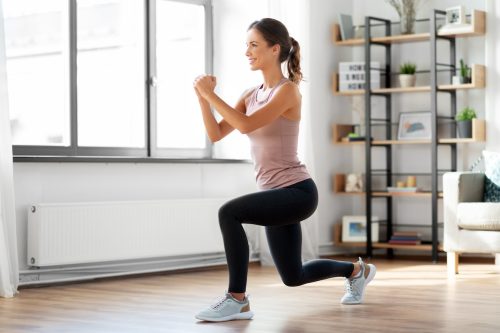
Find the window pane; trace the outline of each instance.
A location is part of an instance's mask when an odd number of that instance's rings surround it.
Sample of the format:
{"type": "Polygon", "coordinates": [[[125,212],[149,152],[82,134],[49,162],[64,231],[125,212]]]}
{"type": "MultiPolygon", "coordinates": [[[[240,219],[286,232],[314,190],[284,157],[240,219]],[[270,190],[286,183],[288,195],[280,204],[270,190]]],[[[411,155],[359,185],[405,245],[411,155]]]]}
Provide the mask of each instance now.
{"type": "Polygon", "coordinates": [[[193,89],[192,84],[195,77],[205,72],[205,19],[204,6],[160,0],[156,4],[156,42],[157,46],[156,55],[158,84],[157,91],[157,145],[161,148],[206,148],[206,136],[196,96],[193,89]]]}
{"type": "Polygon", "coordinates": [[[4,0],[7,66],[10,111],[13,145],[37,145],[70,146],[70,131],[68,55],[68,13],[66,0],[4,0]]]}
{"type": "Polygon", "coordinates": [[[145,147],[145,59],[144,2],[136,0],[78,0],[77,15],[77,22],[78,106],[78,146],[137,147],[145,147]]]}

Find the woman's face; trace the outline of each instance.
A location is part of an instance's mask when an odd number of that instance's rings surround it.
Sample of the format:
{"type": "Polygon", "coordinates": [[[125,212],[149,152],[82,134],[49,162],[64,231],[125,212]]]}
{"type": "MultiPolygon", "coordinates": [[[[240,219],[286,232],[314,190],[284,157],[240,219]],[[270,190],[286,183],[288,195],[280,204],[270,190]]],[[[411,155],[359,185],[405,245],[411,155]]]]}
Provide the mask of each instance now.
{"type": "Polygon", "coordinates": [[[273,46],[269,46],[267,42],[259,31],[255,29],[250,29],[247,33],[247,47],[245,55],[247,56],[251,70],[261,70],[266,68],[270,66],[274,66],[278,63],[278,59],[280,48],[278,44],[273,46]]]}

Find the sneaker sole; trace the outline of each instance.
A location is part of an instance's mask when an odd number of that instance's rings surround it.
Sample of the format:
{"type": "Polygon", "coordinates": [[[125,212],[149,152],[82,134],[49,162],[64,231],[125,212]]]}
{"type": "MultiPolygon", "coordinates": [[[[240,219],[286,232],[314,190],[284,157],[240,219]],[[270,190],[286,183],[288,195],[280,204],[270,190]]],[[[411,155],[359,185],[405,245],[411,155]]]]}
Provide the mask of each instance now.
{"type": "Polygon", "coordinates": [[[210,318],[196,315],[195,318],[200,320],[212,322],[218,322],[236,320],[247,320],[251,319],[254,315],[252,311],[247,311],[245,312],[239,313],[224,317],[218,318],[210,318]]]}
{"type": "Polygon", "coordinates": [[[362,292],[361,298],[359,302],[348,302],[342,303],[340,304],[350,305],[354,305],[363,303],[364,299],[365,290],[368,283],[372,281],[376,273],[376,267],[372,264],[368,264],[368,265],[370,268],[370,272],[368,276],[365,280],[363,290],[363,294],[362,292]]]}

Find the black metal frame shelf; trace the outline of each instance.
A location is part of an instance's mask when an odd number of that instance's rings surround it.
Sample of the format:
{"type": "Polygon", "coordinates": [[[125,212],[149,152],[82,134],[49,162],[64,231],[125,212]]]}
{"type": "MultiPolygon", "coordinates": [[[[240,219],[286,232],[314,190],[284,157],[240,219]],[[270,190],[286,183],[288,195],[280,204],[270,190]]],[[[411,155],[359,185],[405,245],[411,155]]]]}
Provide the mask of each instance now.
{"type": "MultiPolygon", "coordinates": [[[[461,85],[437,84],[437,72],[449,71],[449,82],[456,71],[456,38],[481,35],[485,34],[485,12],[475,10],[472,15],[475,20],[472,31],[460,34],[438,32],[437,23],[445,18],[446,12],[441,10],[433,10],[429,20],[430,32],[418,34],[395,36],[391,35],[391,27],[394,22],[381,18],[369,16],[365,17],[364,38],[342,41],[338,41],[338,27],[334,26],[334,41],[335,45],[364,46],[365,53],[364,64],[371,64],[371,50],[373,46],[385,48],[385,66],[380,67],[379,72],[391,75],[391,55],[392,45],[396,43],[425,42],[430,43],[430,70],[425,72],[430,73],[430,85],[408,88],[391,87],[391,79],[383,80],[384,86],[377,89],[370,89],[342,92],[338,92],[338,75],[333,73],[333,94],[338,95],[364,95],[365,115],[365,138],[373,138],[369,140],[346,142],[342,140],[346,131],[360,125],[339,125],[334,130],[334,144],[365,145],[365,191],[354,193],[342,191],[337,183],[333,186],[337,194],[356,194],[365,196],[367,226],[366,231],[367,241],[354,245],[355,246],[366,245],[366,255],[371,258],[374,249],[386,249],[389,257],[393,257],[393,249],[410,249],[431,251],[433,263],[438,261],[438,252],[441,248],[438,239],[438,228],[443,226],[438,223],[438,200],[442,198],[442,193],[438,188],[438,179],[444,172],[457,170],[457,144],[484,141],[484,121],[475,122],[475,135],[470,139],[456,139],[456,123],[452,121],[457,111],[457,91],[463,89],[484,88],[485,67],[480,65],[474,65],[473,83],[461,85]],[[373,198],[386,200],[385,239],[391,239],[394,227],[399,227],[393,220],[393,197],[419,197],[431,199],[431,215],[430,219],[431,239],[430,244],[408,245],[401,245],[379,242],[373,243],[371,223],[373,198]],[[393,172],[392,167],[393,144],[421,144],[430,145],[431,150],[430,163],[431,173],[419,173],[431,178],[431,189],[425,192],[401,193],[378,191],[372,187],[372,177],[385,177],[386,188],[392,186],[394,176],[402,174],[393,172]],[[430,93],[431,107],[431,140],[398,141],[392,138],[392,129],[394,125],[392,117],[392,97],[393,93],[430,93]],[[385,118],[377,118],[378,124],[373,124],[371,100],[375,97],[385,99],[385,118]],[[385,169],[372,170],[372,148],[385,149],[385,169]],[[440,145],[449,147],[451,153],[449,158],[450,166],[448,170],[438,169],[438,149],[440,145]],[[437,46],[439,39],[449,42],[449,63],[437,62],[437,46]],[[446,93],[450,100],[450,111],[448,115],[438,114],[437,107],[439,93],[446,93]],[[438,138],[438,119],[450,119],[449,138],[438,138]],[[385,140],[374,140],[372,130],[374,126],[385,127],[385,140]],[[385,36],[373,38],[371,29],[376,26],[385,30],[385,36]],[[444,70],[437,68],[444,66],[449,68],[444,70]]],[[[371,68],[365,65],[365,82],[371,82],[371,68]]],[[[335,182],[341,181],[341,175],[335,175],[335,182]]],[[[354,246],[348,243],[344,244],[340,242],[341,246],[354,246]]]]}

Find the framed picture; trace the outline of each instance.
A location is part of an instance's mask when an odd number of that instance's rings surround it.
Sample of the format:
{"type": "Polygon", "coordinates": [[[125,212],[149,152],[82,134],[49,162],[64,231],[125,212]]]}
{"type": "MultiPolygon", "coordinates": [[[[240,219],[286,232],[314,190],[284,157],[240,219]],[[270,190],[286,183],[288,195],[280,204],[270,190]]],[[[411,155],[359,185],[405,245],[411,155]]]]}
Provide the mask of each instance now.
{"type": "Polygon", "coordinates": [[[466,24],[466,19],[464,6],[455,6],[446,9],[446,25],[466,24]]]}
{"type": "MultiPolygon", "coordinates": [[[[342,242],[359,242],[366,241],[366,216],[343,216],[342,221],[342,242]]],[[[378,242],[379,238],[379,230],[378,217],[372,215],[372,220],[371,227],[372,234],[371,236],[372,242],[378,242]]]]}
{"type": "Polygon", "coordinates": [[[398,140],[418,140],[431,139],[431,112],[409,112],[405,113],[401,113],[399,117],[398,132],[398,140]]]}

